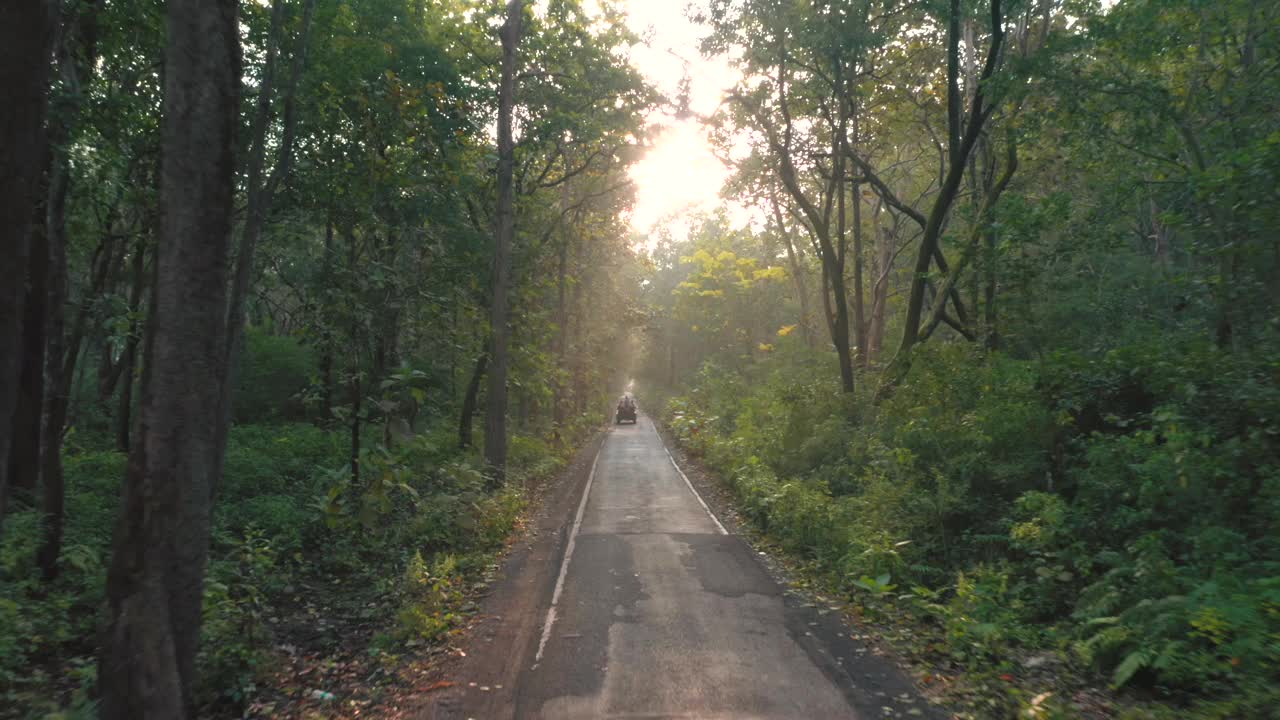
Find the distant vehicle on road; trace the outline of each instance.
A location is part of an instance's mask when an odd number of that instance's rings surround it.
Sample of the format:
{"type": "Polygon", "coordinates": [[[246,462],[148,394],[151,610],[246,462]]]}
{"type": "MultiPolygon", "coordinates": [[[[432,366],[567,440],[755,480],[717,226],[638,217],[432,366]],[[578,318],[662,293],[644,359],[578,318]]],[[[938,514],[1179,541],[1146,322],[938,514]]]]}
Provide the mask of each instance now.
{"type": "Polygon", "coordinates": [[[633,398],[629,395],[624,395],[619,401],[616,412],[616,424],[621,424],[625,421],[635,424],[637,421],[637,407],[633,398]]]}

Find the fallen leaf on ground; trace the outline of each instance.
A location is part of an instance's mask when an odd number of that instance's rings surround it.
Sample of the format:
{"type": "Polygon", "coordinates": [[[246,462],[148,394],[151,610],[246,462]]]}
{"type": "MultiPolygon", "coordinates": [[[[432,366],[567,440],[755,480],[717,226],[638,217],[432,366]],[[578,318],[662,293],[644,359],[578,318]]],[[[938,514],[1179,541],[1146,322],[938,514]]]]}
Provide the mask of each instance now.
{"type": "Polygon", "coordinates": [[[422,692],[427,693],[446,688],[456,685],[457,683],[453,681],[443,680],[431,684],[425,688],[422,692]]]}

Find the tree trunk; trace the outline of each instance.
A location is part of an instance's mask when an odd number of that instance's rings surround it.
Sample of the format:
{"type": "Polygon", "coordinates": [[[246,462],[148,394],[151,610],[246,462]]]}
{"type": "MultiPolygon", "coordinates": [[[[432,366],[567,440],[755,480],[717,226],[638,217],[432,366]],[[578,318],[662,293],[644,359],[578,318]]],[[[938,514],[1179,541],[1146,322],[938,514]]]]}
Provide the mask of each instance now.
{"type": "MultiPolygon", "coordinates": [[[[854,284],[853,301],[854,313],[853,324],[855,341],[857,349],[855,357],[858,365],[865,369],[869,362],[867,328],[865,314],[863,278],[864,273],[861,184],[855,180],[852,184],[853,222],[853,253],[854,267],[853,276],[854,284]]],[[[854,105],[851,109],[852,125],[852,145],[851,152],[856,152],[859,129],[857,117],[858,107],[854,105]]]]}
{"type": "Polygon", "coordinates": [[[496,482],[505,480],[507,449],[507,431],[506,427],[509,324],[508,296],[511,268],[510,252],[514,234],[513,180],[514,148],[512,129],[518,46],[520,39],[523,14],[523,0],[508,0],[507,17],[500,34],[503,51],[498,113],[497,222],[493,268],[493,299],[491,309],[492,348],[489,372],[484,445],[485,461],[496,482]]]}
{"type": "Polygon", "coordinates": [[[825,191],[825,198],[822,210],[805,194],[792,155],[792,142],[793,129],[787,96],[787,73],[785,43],[779,40],[778,82],[778,104],[784,119],[783,138],[779,139],[774,128],[768,127],[769,142],[778,159],[780,180],[803,214],[809,231],[816,242],[818,253],[822,261],[824,284],[823,300],[827,307],[827,319],[838,357],[843,391],[851,394],[854,389],[853,365],[850,352],[847,291],[843,275],[844,257],[843,237],[838,238],[841,247],[832,246],[830,219],[831,200],[843,187],[841,152],[843,144],[840,139],[846,130],[846,119],[843,103],[838,112],[839,118],[832,130],[832,172],[825,191]],[[828,298],[826,291],[828,287],[834,295],[834,302],[828,298]]]}
{"type": "MultiPolygon", "coordinates": [[[[44,374],[47,334],[46,324],[48,295],[49,242],[43,221],[31,234],[30,255],[25,273],[26,296],[23,321],[21,386],[15,411],[9,467],[11,491],[29,499],[37,491],[40,475],[41,421],[45,378],[44,374]]],[[[43,211],[45,204],[40,202],[38,209],[43,211]]]]}
{"type": "MultiPolygon", "coordinates": [[[[875,279],[872,290],[872,306],[870,324],[868,332],[868,353],[870,362],[878,362],[882,352],[887,316],[887,308],[889,277],[892,270],[894,243],[898,218],[895,214],[891,228],[880,227],[878,220],[874,223],[876,242],[876,254],[872,272],[875,279]]],[[[878,219],[879,206],[876,213],[878,219]]]]}
{"type": "Polygon", "coordinates": [[[864,279],[863,243],[861,203],[861,188],[859,183],[853,184],[854,211],[853,215],[854,227],[854,242],[853,246],[854,258],[854,314],[853,323],[856,348],[856,359],[859,366],[865,369],[869,365],[868,338],[865,304],[864,279]]]}
{"type": "Polygon", "coordinates": [[[350,440],[349,461],[352,487],[359,487],[360,481],[361,419],[362,403],[363,396],[361,387],[359,362],[357,362],[352,372],[350,390],[351,413],[349,430],[350,440]]]}
{"type": "Polygon", "coordinates": [[[85,294],[80,305],[85,321],[81,326],[77,316],[77,325],[86,333],[92,331],[97,345],[98,366],[96,372],[98,405],[105,408],[118,380],[118,364],[114,356],[110,332],[91,311],[97,299],[114,294],[115,284],[122,271],[124,258],[127,253],[126,243],[117,239],[118,218],[104,223],[105,236],[103,243],[104,251],[98,277],[99,283],[93,288],[93,292],[85,294]]]}
{"type": "Polygon", "coordinates": [[[63,536],[65,489],[61,454],[63,431],[67,413],[71,379],[74,375],[76,356],[69,356],[65,361],[64,310],[67,297],[67,267],[65,211],[69,169],[64,160],[56,163],[52,180],[48,213],[47,339],[44,373],[44,407],[41,419],[41,507],[44,520],[44,537],[36,559],[46,581],[56,577],[63,536]]]}
{"type": "Polygon", "coordinates": [[[0,284],[0,525],[3,521],[9,485],[9,459],[22,370],[21,354],[25,297],[24,283],[11,279],[28,265],[35,211],[41,199],[39,178],[46,153],[45,124],[50,57],[55,31],[56,4],[50,0],[8,0],[0,5],[0,93],[5,99],[5,107],[0,116],[0,267],[8,268],[11,280],[0,284]]]}
{"type": "Polygon", "coordinates": [[[212,491],[218,466],[219,389],[225,378],[226,261],[233,209],[235,136],[239,112],[240,53],[237,0],[168,0],[163,109],[159,247],[137,441],[130,457],[107,583],[107,621],[99,664],[100,716],[103,720],[167,720],[192,717],[195,670],[209,536],[212,491]]]}
{"type": "Polygon", "coordinates": [[[847,297],[847,290],[843,272],[832,262],[828,268],[832,287],[833,301],[835,314],[833,339],[837,352],[843,393],[854,393],[854,377],[849,328],[849,315],[847,297]]]}
{"type": "MultiPolygon", "coordinates": [[[[568,261],[571,236],[566,224],[558,254],[557,279],[557,301],[556,316],[557,330],[554,349],[556,361],[554,380],[553,419],[553,431],[558,440],[567,416],[567,384],[564,370],[568,346],[568,317],[567,294],[568,261]]],[[[567,189],[562,192],[561,202],[562,212],[567,203],[567,189]]],[[[567,188],[567,183],[562,187],[567,188]]]]}
{"type": "Polygon", "coordinates": [[[44,539],[36,557],[45,579],[55,578],[63,537],[65,490],[62,460],[62,440],[79,347],[69,355],[66,350],[65,311],[68,295],[66,207],[70,184],[70,165],[67,150],[79,112],[83,85],[91,80],[96,58],[97,18],[101,3],[93,3],[67,18],[58,50],[58,66],[61,94],[60,106],[49,121],[52,161],[46,212],[47,273],[46,316],[46,349],[40,455],[42,484],[41,506],[44,519],[44,539]]]}
{"type": "MultiPolygon", "coordinates": [[[[67,352],[68,358],[79,356],[89,330],[92,310],[95,299],[103,297],[106,293],[106,283],[112,269],[115,251],[115,216],[117,212],[114,205],[108,210],[107,220],[100,232],[100,239],[90,262],[90,279],[78,305],[67,341],[67,352]]],[[[82,375],[87,362],[78,366],[82,375]]],[[[99,385],[103,382],[99,376],[99,385]]],[[[108,352],[104,348],[100,352],[108,352]]]]}
{"type": "Polygon", "coordinates": [[[461,409],[459,427],[459,448],[465,449],[473,446],[473,420],[477,407],[479,390],[481,382],[484,377],[488,359],[487,353],[482,353],[478,359],[465,393],[461,409]]]}
{"type": "Polygon", "coordinates": [[[321,276],[322,308],[323,317],[319,365],[321,377],[321,400],[323,421],[327,424],[332,418],[334,349],[333,332],[329,323],[331,304],[330,295],[333,291],[333,250],[334,228],[331,212],[326,220],[321,276]]]}
{"type": "Polygon", "coordinates": [[[296,119],[294,100],[304,66],[310,28],[314,12],[315,0],[307,0],[289,85],[286,91],[283,134],[280,149],[280,156],[267,182],[262,181],[278,47],[281,42],[284,0],[274,0],[262,83],[259,89],[246,174],[247,200],[246,218],[242,230],[227,311],[227,340],[223,351],[223,362],[227,369],[224,386],[219,389],[218,404],[222,417],[217,442],[221,453],[225,448],[232,417],[234,388],[238,377],[240,355],[243,344],[245,307],[252,275],[256,247],[270,210],[276,187],[290,172],[296,119]]]}
{"type": "Polygon", "coordinates": [[[120,391],[117,415],[117,447],[122,452],[128,452],[130,448],[134,378],[136,372],[138,348],[141,338],[141,330],[138,319],[142,311],[142,295],[146,285],[145,261],[147,248],[146,239],[139,239],[136,245],[132,262],[132,283],[129,302],[130,314],[129,333],[122,359],[122,386],[120,391]]]}
{"type": "MultiPolygon", "coordinates": [[[[914,268],[902,338],[890,369],[885,375],[877,397],[883,397],[904,377],[910,366],[911,352],[919,340],[925,292],[929,269],[939,251],[938,243],[945,219],[955,198],[964,174],[966,160],[990,114],[990,109],[986,107],[984,85],[995,71],[1004,37],[1001,0],[992,0],[990,9],[992,38],[986,61],[974,93],[973,103],[961,133],[962,100],[958,86],[959,60],[960,0],[951,0],[948,33],[948,117],[949,161],[947,173],[929,214],[914,268]]],[[[946,293],[938,299],[945,304],[946,293]]]]}
{"type": "Polygon", "coordinates": [[[771,197],[771,209],[777,230],[785,245],[791,277],[795,285],[801,312],[799,322],[806,347],[813,349],[815,345],[807,286],[807,278],[793,239],[787,229],[776,197],[771,197]]]}

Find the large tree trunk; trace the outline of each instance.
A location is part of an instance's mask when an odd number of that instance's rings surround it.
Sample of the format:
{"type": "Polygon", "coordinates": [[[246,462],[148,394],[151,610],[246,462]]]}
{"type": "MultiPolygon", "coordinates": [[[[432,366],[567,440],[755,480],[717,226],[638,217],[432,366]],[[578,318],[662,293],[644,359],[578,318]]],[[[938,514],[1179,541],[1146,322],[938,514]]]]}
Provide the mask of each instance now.
{"type": "MultiPolygon", "coordinates": [[[[31,234],[30,256],[26,270],[26,289],[21,350],[22,358],[21,385],[15,410],[9,468],[11,493],[30,499],[38,489],[40,472],[41,422],[45,380],[44,373],[47,333],[46,321],[48,296],[49,242],[43,222],[39,222],[31,234]]],[[[45,208],[42,202],[37,209],[45,208]]]]}
{"type": "Polygon", "coordinates": [[[492,346],[489,371],[484,446],[485,461],[497,482],[504,481],[507,455],[507,431],[506,427],[509,321],[508,297],[511,269],[510,251],[514,235],[514,190],[513,186],[514,146],[512,127],[518,51],[523,15],[523,0],[508,0],[507,17],[500,34],[503,51],[498,113],[497,222],[493,268],[493,299],[491,309],[492,346]]]}
{"type": "Polygon", "coordinates": [[[163,115],[159,247],[137,441],[130,458],[107,584],[108,613],[99,666],[100,716],[104,720],[167,720],[192,717],[195,669],[210,526],[211,497],[218,465],[218,393],[225,376],[226,261],[233,205],[235,132],[238,122],[240,69],[237,0],[168,0],[163,115]]]}
{"type": "Polygon", "coordinates": [[[8,0],[0,4],[0,96],[5,97],[5,108],[0,113],[0,266],[8,275],[0,285],[0,524],[4,515],[9,486],[9,465],[14,419],[22,373],[21,355],[25,288],[19,276],[28,263],[35,210],[41,198],[39,178],[46,153],[45,124],[51,49],[54,38],[56,3],[46,0],[8,0]]]}

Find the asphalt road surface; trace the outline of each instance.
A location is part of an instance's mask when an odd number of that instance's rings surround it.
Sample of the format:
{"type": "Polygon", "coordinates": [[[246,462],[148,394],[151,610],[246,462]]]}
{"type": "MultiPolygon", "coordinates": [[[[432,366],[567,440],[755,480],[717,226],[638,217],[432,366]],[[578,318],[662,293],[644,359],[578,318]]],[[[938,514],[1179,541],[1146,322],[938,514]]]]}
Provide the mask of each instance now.
{"type": "Polygon", "coordinates": [[[551,595],[506,612],[537,614],[524,633],[498,630],[478,653],[494,655],[469,671],[481,681],[442,701],[428,717],[504,717],[567,720],[606,718],[750,718],[769,719],[938,717],[895,666],[852,640],[837,615],[783,591],[745,541],[727,533],[674,463],[650,421],[642,415],[637,424],[618,426],[606,436],[581,494],[564,504],[573,509],[558,532],[557,552],[549,553],[546,579],[505,591],[551,595]]]}

